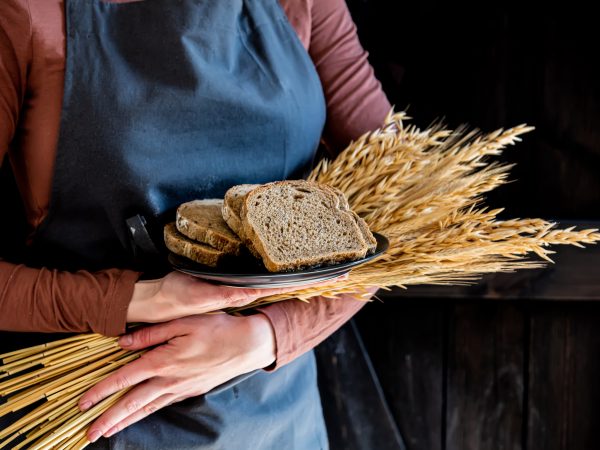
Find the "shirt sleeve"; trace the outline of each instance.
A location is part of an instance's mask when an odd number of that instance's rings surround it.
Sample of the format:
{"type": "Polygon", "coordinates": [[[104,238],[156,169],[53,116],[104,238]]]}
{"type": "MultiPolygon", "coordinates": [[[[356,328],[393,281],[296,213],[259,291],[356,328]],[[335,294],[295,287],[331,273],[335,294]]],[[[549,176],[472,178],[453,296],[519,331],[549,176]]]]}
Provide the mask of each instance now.
{"type": "MultiPolygon", "coordinates": [[[[83,271],[72,273],[43,269],[35,269],[3,261],[0,253],[0,329],[10,331],[61,332],[81,332],[92,331],[108,335],[117,335],[124,332],[127,310],[139,272],[114,269],[93,273],[83,271]]],[[[3,162],[14,137],[27,93],[27,79],[32,57],[32,33],[27,0],[3,0],[0,13],[0,165],[3,162]]]]}
{"type": "Polygon", "coordinates": [[[32,332],[95,332],[109,336],[116,336],[125,332],[127,311],[139,273],[127,270],[112,269],[91,273],[83,270],[74,273],[45,269],[35,269],[0,261],[0,329],[7,331],[32,332]]]}
{"type": "Polygon", "coordinates": [[[312,28],[309,52],[321,80],[326,100],[327,117],[322,139],[334,156],[355,139],[366,132],[381,126],[391,106],[368,60],[368,52],[364,50],[359,40],[355,25],[344,0],[315,0],[311,8],[312,28]]]}
{"type": "Polygon", "coordinates": [[[28,61],[31,59],[31,29],[28,17],[27,3],[23,1],[8,1],[6,6],[3,2],[0,17],[0,166],[8,151],[8,146],[15,133],[20,107],[24,100],[28,61]]]}
{"type": "MultiPolygon", "coordinates": [[[[322,83],[327,103],[327,119],[323,139],[332,153],[336,155],[354,139],[366,132],[381,126],[391,106],[367,59],[368,54],[362,47],[358,39],[356,29],[344,0],[315,0],[311,10],[312,27],[309,51],[322,83]]],[[[317,345],[333,333],[361,309],[365,302],[345,294],[333,299],[315,297],[308,303],[293,300],[280,302],[261,308],[260,312],[269,318],[274,330],[277,348],[275,364],[266,370],[276,370],[317,345]]]]}

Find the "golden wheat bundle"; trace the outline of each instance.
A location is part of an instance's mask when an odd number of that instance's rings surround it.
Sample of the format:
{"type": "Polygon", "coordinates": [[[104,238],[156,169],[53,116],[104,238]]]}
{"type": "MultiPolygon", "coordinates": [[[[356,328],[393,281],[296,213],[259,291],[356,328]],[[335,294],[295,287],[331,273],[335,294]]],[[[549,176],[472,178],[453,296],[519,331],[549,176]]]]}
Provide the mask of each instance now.
{"type": "MultiPolygon", "coordinates": [[[[334,161],[322,160],[313,171],[308,179],[337,187],[345,193],[353,210],[363,217],[372,230],[384,235],[391,241],[388,251],[369,263],[354,268],[346,281],[294,291],[293,298],[307,301],[316,296],[333,297],[344,293],[362,299],[368,296],[367,287],[385,288],[421,284],[464,284],[472,282],[485,273],[540,267],[550,260],[550,244],[580,245],[600,241],[598,230],[555,229],[555,224],[539,219],[497,220],[500,209],[488,210],[482,203],[484,194],[506,182],[510,165],[491,160],[533,128],[523,125],[486,134],[464,129],[450,131],[439,124],[423,131],[406,123],[408,116],[391,111],[381,128],[364,135],[347,147],[334,161]],[[537,260],[526,259],[532,254],[539,256],[537,260]]],[[[7,399],[0,407],[0,416],[30,408],[24,416],[0,432],[0,448],[79,449],[89,444],[84,434],[91,422],[121,397],[126,391],[115,394],[84,413],[77,408],[77,402],[82,393],[121,366],[140,356],[142,352],[121,351],[115,339],[92,334],[82,335],[0,356],[0,397],[7,399]]],[[[260,299],[249,307],[290,299],[289,295],[280,294],[260,299]]]]}
{"type": "Polygon", "coordinates": [[[122,350],[117,344],[115,339],[89,333],[1,355],[0,378],[0,397],[5,398],[6,402],[0,405],[0,417],[10,413],[16,413],[25,408],[31,409],[24,417],[0,431],[0,448],[18,449],[22,448],[43,449],[55,448],[74,449],[84,448],[88,443],[85,433],[89,424],[125,394],[126,390],[109,397],[85,413],[81,413],[76,403],[84,392],[118,368],[140,356],[143,352],[130,352],[122,350]],[[42,403],[32,409],[36,403],[42,403]]]}

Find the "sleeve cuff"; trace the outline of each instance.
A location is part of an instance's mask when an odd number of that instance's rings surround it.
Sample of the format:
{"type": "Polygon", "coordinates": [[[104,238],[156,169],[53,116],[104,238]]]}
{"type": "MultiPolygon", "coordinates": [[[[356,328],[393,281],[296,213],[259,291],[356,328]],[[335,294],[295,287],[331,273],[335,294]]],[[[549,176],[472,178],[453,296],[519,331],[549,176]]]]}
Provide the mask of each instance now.
{"type": "MultiPolygon", "coordinates": [[[[268,372],[271,372],[290,362],[293,358],[291,357],[292,352],[283,350],[293,347],[291,328],[289,318],[285,311],[285,309],[281,307],[283,302],[267,305],[269,306],[257,310],[257,312],[263,314],[269,319],[274,331],[276,346],[276,357],[274,363],[262,369],[268,372]]],[[[289,302],[294,300],[285,300],[289,302]]]]}
{"type": "MultiPolygon", "coordinates": [[[[347,293],[336,298],[326,298],[318,296],[314,297],[307,303],[292,299],[283,301],[265,306],[256,311],[268,317],[274,331],[276,347],[276,358],[273,364],[263,369],[268,372],[276,370],[292,361],[297,357],[316,346],[334,332],[346,322],[367,303],[368,299],[358,300],[347,293]]],[[[368,291],[372,294],[377,290],[372,288],[368,291]]]]}
{"type": "Polygon", "coordinates": [[[98,332],[107,336],[117,336],[124,333],[126,329],[127,310],[133,294],[134,287],[142,272],[127,270],[123,270],[119,277],[115,279],[111,293],[108,297],[107,307],[105,309],[104,317],[102,321],[103,327],[98,332]]]}

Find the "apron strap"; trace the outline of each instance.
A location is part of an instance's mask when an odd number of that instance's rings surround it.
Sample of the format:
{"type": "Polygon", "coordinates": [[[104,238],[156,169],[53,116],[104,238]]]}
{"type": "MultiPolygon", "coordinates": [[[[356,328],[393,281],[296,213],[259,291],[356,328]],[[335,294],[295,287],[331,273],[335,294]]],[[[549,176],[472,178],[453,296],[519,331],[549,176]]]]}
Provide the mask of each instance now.
{"type": "Polygon", "coordinates": [[[147,222],[144,216],[137,213],[136,215],[126,219],[127,228],[129,231],[129,237],[130,237],[134,255],[137,258],[144,255],[159,256],[160,252],[151,237],[146,226],[147,222]]]}

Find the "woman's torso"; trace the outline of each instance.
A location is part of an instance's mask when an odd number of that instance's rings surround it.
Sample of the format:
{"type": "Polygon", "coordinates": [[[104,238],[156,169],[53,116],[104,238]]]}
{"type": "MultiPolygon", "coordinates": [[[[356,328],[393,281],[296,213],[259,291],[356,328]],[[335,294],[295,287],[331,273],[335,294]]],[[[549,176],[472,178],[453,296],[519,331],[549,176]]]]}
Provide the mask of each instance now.
{"type": "MultiPolygon", "coordinates": [[[[15,19],[8,22],[20,31],[14,35],[25,37],[30,34],[30,40],[25,39],[15,43],[16,50],[28,53],[30,63],[23,71],[26,77],[22,84],[23,90],[17,128],[9,149],[9,156],[14,175],[22,198],[28,224],[31,232],[35,231],[45,218],[49,208],[52,181],[56,156],[63,92],[66,53],[64,0],[18,0],[19,7],[28,12],[29,18],[15,9],[15,19]]],[[[311,8],[312,0],[279,0],[290,22],[305,48],[308,49],[311,35],[311,8]]],[[[124,3],[119,0],[115,3],[124,3]]]]}

